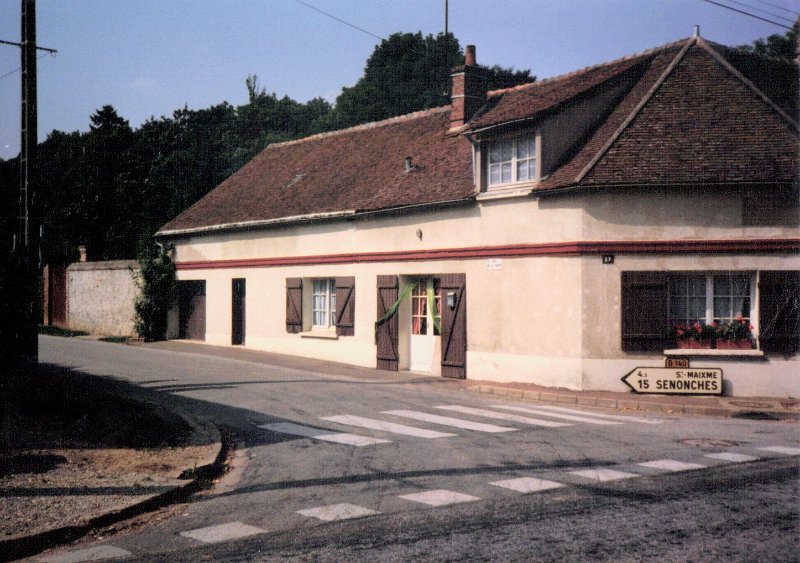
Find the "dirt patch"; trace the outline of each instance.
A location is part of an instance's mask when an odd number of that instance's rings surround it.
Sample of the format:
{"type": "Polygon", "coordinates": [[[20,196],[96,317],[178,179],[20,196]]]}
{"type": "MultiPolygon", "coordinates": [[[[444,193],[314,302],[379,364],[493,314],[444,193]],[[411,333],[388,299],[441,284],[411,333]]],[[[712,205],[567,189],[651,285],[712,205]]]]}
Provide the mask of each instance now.
{"type": "Polygon", "coordinates": [[[86,522],[99,515],[121,510],[188,482],[179,476],[211,462],[218,448],[214,429],[195,424],[163,401],[157,401],[144,390],[120,381],[42,365],[23,377],[8,378],[1,382],[2,421],[0,435],[0,542],[86,522]]]}

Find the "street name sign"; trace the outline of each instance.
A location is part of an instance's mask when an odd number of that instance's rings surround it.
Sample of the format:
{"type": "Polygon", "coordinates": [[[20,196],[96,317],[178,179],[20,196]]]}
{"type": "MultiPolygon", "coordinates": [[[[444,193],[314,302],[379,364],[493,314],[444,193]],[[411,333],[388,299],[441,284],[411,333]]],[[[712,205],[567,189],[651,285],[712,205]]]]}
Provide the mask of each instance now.
{"type": "Polygon", "coordinates": [[[623,377],[622,381],[637,393],[716,395],[722,394],[722,369],[716,368],[700,368],[642,367],[637,367],[623,377]]]}

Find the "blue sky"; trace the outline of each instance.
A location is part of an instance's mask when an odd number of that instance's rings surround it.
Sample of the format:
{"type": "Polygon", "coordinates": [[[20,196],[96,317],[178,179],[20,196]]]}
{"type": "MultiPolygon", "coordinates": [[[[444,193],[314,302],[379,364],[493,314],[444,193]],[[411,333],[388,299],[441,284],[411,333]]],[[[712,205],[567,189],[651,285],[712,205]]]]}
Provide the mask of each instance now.
{"type": "MultiPolygon", "coordinates": [[[[379,39],[324,16],[295,0],[38,0],[37,5],[38,45],[58,49],[58,55],[39,58],[39,140],[55,129],[64,131],[87,130],[91,113],[109,103],[135,128],[151,116],[160,117],[186,105],[195,110],[225,101],[237,106],[247,101],[245,77],[255,73],[266,90],[304,102],[319,95],[333,102],[343,87],[355,84],[379,39]]],[[[688,37],[697,23],[705,39],[735,46],[786,30],[698,0],[449,0],[449,28],[463,45],[476,44],[478,62],[531,70],[540,80],[688,37]]],[[[444,0],[303,0],[377,36],[386,37],[395,32],[439,33],[444,27],[444,0]]],[[[9,159],[19,154],[19,49],[0,44],[0,158],[9,159]]],[[[0,0],[0,40],[20,41],[20,0],[0,0]]],[[[791,18],[783,8],[800,13],[800,0],[739,0],[762,10],[791,18]]],[[[760,12],[762,16],[778,21],[776,17],[760,12]]]]}

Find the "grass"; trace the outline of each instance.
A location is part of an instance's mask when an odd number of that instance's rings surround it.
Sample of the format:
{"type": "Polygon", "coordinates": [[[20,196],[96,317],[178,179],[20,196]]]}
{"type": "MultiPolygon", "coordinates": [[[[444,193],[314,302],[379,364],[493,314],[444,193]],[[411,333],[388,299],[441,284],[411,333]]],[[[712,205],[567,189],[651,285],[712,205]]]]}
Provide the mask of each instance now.
{"type": "Polygon", "coordinates": [[[52,326],[39,325],[38,330],[39,334],[54,336],[67,337],[85,336],[89,334],[86,332],[73,330],[52,326]]]}
{"type": "Polygon", "coordinates": [[[99,341],[113,343],[126,343],[132,338],[128,336],[109,336],[105,337],[99,338],[99,341]]]}

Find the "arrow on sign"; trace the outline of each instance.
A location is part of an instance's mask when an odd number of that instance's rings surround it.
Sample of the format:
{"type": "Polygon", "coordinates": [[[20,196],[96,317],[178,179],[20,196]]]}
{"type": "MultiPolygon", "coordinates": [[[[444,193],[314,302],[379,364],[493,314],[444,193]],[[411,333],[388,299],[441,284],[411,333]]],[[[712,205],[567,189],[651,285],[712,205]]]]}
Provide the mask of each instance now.
{"type": "Polygon", "coordinates": [[[701,394],[705,395],[722,393],[722,370],[718,368],[677,368],[655,367],[637,367],[623,377],[622,381],[637,393],[676,394],[701,394]]]}

